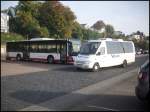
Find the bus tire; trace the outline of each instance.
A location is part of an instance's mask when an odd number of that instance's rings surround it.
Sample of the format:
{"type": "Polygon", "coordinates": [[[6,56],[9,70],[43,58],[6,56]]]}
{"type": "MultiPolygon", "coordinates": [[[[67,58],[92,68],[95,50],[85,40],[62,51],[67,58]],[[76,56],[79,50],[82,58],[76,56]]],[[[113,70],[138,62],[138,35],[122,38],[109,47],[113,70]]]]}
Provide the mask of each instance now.
{"type": "Polygon", "coordinates": [[[19,54],[17,54],[16,59],[17,61],[21,61],[21,55],[19,54]]]}
{"type": "Polygon", "coordinates": [[[127,62],[128,61],[124,60],[122,66],[124,68],[128,67],[127,66],[127,62]]]}
{"type": "Polygon", "coordinates": [[[54,57],[50,55],[50,57],[49,55],[47,59],[48,63],[52,64],[53,62],[54,64],[54,57]]]}
{"type": "Polygon", "coordinates": [[[97,72],[100,68],[99,64],[97,63],[96,62],[93,66],[92,70],[93,72],[97,72]]]}

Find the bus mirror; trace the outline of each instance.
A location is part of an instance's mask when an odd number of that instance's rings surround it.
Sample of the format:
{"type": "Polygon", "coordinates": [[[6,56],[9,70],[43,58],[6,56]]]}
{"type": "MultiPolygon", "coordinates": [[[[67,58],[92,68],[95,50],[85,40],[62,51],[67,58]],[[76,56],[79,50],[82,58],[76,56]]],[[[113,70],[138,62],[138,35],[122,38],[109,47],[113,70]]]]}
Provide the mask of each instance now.
{"type": "Polygon", "coordinates": [[[95,55],[99,55],[97,56],[101,55],[101,52],[99,52],[95,55]]]}

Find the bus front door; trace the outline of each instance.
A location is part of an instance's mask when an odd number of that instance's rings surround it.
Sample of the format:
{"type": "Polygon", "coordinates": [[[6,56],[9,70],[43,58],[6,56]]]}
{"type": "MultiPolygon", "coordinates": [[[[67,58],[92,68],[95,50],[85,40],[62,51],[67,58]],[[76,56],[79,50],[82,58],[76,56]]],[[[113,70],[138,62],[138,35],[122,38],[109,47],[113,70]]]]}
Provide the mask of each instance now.
{"type": "Polygon", "coordinates": [[[63,45],[61,46],[60,55],[60,60],[62,63],[66,63],[67,55],[67,49],[65,45],[63,45]]]}
{"type": "Polygon", "coordinates": [[[29,48],[28,43],[25,43],[23,53],[23,59],[29,59],[29,48]]]}

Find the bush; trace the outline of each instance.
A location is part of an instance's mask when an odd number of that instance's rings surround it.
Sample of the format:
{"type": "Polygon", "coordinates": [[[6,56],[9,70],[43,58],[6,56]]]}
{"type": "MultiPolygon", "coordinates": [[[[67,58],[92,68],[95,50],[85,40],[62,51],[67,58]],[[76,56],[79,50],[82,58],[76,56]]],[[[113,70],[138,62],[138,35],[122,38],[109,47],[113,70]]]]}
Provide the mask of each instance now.
{"type": "Polygon", "coordinates": [[[4,43],[6,43],[8,41],[15,41],[24,40],[25,38],[21,35],[14,33],[1,33],[1,44],[4,43]]]}

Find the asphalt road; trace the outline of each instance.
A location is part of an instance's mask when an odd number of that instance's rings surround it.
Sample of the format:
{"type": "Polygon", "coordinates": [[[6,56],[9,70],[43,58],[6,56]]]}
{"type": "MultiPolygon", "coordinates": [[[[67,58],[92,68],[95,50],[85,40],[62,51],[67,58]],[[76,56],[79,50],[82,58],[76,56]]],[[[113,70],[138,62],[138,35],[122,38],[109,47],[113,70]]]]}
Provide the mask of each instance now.
{"type": "Polygon", "coordinates": [[[98,92],[96,92],[96,94],[89,95],[89,98],[86,100],[80,101],[80,103],[76,104],[75,104],[67,109],[67,110],[72,111],[147,111],[148,109],[148,103],[143,102],[138,99],[135,95],[135,87],[137,84],[137,77],[138,76],[134,75],[130,77],[117,83],[112,85],[107,88],[102,90],[98,90],[98,92]]]}
{"type": "Polygon", "coordinates": [[[92,84],[102,81],[129,71],[140,66],[142,64],[143,64],[147,57],[143,56],[145,57],[140,57],[136,58],[136,62],[130,65],[126,68],[125,69],[118,67],[105,68],[98,72],[81,71],[77,71],[72,65],[50,64],[43,63],[29,62],[1,62],[1,110],[19,110],[35,104],[36,106],[40,103],[45,102],[53,98],[67,94],[75,90],[86,87],[92,84]]]}

